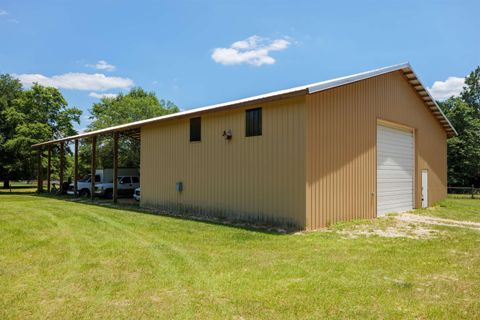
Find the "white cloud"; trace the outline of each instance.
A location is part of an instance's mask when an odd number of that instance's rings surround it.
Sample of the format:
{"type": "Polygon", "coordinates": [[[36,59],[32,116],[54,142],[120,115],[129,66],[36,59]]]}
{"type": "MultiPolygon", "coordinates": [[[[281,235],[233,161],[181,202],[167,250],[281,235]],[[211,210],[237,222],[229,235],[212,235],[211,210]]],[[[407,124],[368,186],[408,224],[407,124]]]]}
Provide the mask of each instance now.
{"type": "Polygon", "coordinates": [[[116,68],[117,67],[113,65],[104,60],[100,60],[95,64],[88,64],[85,66],[94,68],[98,70],[102,70],[110,72],[115,70],[116,68]]]}
{"type": "Polygon", "coordinates": [[[449,77],[444,81],[435,81],[432,86],[428,89],[432,96],[437,100],[444,100],[449,98],[452,96],[458,96],[461,92],[464,86],[465,82],[465,78],[457,77],[449,77]]]}
{"type": "Polygon", "coordinates": [[[27,74],[13,75],[17,78],[25,85],[29,86],[36,82],[41,85],[64,89],[100,91],[105,91],[110,89],[123,88],[128,88],[134,85],[134,83],[130,78],[114,77],[110,77],[103,74],[71,73],[67,73],[65,74],[48,77],[41,74],[27,74]]]}
{"type": "Polygon", "coordinates": [[[215,48],[211,56],[215,62],[225,65],[232,65],[245,63],[257,66],[260,66],[266,64],[273,64],[277,61],[269,55],[271,51],[279,51],[287,49],[291,44],[291,42],[285,38],[272,40],[255,35],[254,35],[246,39],[235,42],[228,48],[215,48]]]}
{"type": "Polygon", "coordinates": [[[0,10],[0,16],[3,15],[8,15],[8,12],[5,10],[0,10]]]}
{"type": "Polygon", "coordinates": [[[113,93],[104,93],[90,92],[89,95],[91,97],[100,99],[103,98],[114,98],[119,94],[113,93]]]}

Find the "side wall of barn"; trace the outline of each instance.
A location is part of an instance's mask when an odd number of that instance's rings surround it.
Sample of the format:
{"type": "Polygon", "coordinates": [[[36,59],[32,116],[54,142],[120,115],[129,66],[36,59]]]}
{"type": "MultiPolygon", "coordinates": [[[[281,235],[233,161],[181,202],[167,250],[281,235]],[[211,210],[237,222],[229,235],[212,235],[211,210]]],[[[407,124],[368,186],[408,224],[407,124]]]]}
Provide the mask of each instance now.
{"type": "Polygon", "coordinates": [[[285,99],[201,115],[201,142],[189,142],[189,119],[185,118],[148,126],[141,128],[141,205],[171,211],[227,217],[227,218],[255,220],[305,227],[305,187],[306,171],[305,167],[306,119],[305,96],[285,99]],[[262,107],[262,136],[245,137],[245,109],[262,107]],[[222,135],[225,130],[231,130],[233,136],[231,140],[226,140],[222,135]],[[183,183],[183,189],[180,193],[176,188],[177,181],[183,183]]]}

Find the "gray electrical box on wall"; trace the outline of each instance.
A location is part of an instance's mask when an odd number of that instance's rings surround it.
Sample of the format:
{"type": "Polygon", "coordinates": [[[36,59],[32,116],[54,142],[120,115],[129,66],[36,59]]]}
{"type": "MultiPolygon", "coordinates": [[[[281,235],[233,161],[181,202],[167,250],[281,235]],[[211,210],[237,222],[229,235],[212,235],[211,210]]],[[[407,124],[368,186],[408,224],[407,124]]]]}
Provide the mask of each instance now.
{"type": "Polygon", "coordinates": [[[179,182],[176,182],[176,191],[178,192],[182,192],[183,190],[183,184],[180,180],[179,182]]]}

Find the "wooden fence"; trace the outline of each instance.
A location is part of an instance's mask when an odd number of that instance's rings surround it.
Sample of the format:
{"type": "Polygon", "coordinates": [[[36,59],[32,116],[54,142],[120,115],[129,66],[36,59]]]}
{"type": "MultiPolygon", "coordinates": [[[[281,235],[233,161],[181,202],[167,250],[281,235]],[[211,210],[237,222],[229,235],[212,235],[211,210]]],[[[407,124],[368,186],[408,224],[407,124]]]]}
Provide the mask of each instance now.
{"type": "Polygon", "coordinates": [[[449,197],[462,198],[480,199],[480,188],[475,188],[474,184],[470,187],[450,187],[450,185],[447,189],[449,197]]]}

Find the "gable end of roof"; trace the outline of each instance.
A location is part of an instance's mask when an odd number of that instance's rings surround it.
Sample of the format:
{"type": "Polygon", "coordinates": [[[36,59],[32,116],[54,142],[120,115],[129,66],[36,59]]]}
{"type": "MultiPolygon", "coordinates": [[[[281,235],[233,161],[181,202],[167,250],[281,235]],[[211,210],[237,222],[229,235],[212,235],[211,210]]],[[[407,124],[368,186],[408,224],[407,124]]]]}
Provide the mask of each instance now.
{"type": "Polygon", "coordinates": [[[395,65],[369,71],[348,76],[334,79],[310,85],[308,89],[309,94],[318,92],[345,85],[360,81],[397,71],[401,71],[407,81],[417,93],[424,103],[430,110],[440,123],[449,137],[458,135],[455,129],[431,95],[418,78],[409,63],[403,63],[395,65]]]}

